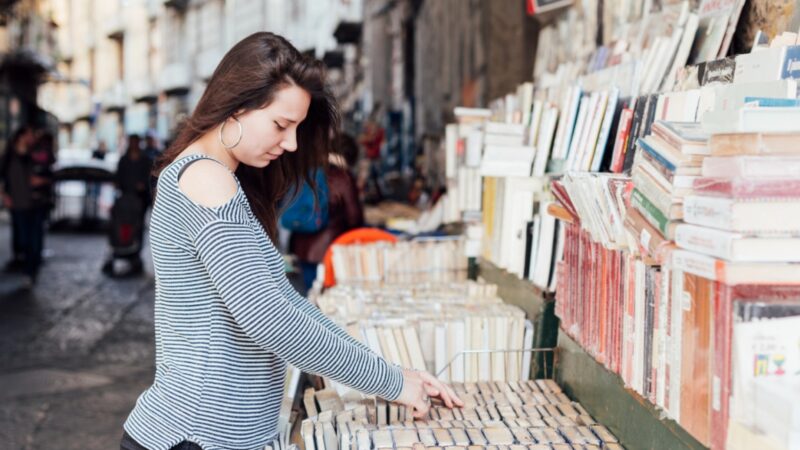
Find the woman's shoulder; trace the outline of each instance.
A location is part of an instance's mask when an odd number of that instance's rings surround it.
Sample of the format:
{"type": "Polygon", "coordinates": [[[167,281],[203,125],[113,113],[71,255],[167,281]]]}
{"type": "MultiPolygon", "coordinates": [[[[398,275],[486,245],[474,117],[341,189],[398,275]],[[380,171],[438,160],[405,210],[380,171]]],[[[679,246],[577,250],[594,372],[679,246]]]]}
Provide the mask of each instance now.
{"type": "Polygon", "coordinates": [[[239,188],[238,182],[229,170],[216,161],[206,158],[198,158],[193,161],[187,162],[177,179],[178,187],[187,198],[197,205],[209,208],[216,208],[231,202],[237,195],[239,188]]]}

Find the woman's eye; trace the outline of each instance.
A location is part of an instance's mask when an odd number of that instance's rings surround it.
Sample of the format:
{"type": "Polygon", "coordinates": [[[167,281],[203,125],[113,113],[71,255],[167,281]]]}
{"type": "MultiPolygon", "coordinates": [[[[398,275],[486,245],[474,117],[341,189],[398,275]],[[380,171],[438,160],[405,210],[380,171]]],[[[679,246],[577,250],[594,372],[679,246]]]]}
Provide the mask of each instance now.
{"type": "Polygon", "coordinates": [[[274,122],[277,128],[282,131],[286,129],[286,128],[281,126],[278,122],[274,122]]]}

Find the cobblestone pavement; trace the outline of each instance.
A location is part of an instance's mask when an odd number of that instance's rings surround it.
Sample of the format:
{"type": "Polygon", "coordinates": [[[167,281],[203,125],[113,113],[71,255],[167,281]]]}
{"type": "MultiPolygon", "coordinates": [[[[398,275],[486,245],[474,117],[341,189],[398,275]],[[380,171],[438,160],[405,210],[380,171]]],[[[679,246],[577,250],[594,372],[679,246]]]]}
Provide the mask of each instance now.
{"type": "MultiPolygon", "coordinates": [[[[149,253],[143,255],[148,264],[146,276],[122,280],[111,280],[101,274],[100,267],[108,252],[107,240],[103,234],[61,234],[48,234],[45,245],[47,257],[38,284],[30,291],[0,297],[0,434],[0,449],[7,450],[101,450],[119,448],[122,425],[140,392],[151,383],[153,374],[153,284],[149,253]]],[[[8,223],[0,223],[0,265],[9,258],[8,223]]]]}

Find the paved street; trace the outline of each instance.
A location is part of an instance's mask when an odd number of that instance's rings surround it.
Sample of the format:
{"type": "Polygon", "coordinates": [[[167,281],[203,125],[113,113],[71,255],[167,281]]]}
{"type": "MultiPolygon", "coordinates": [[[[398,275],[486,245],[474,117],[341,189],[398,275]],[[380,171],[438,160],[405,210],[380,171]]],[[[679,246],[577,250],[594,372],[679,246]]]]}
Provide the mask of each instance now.
{"type": "MultiPolygon", "coordinates": [[[[153,286],[148,254],[148,276],[126,280],[111,280],[100,274],[100,267],[108,252],[107,239],[102,234],[48,234],[45,246],[48,256],[37,286],[31,291],[0,298],[0,435],[0,448],[4,450],[63,449],[86,450],[118,448],[123,422],[139,394],[153,379],[153,286]]],[[[8,224],[0,220],[0,263],[4,264],[9,255],[8,224]]],[[[9,285],[7,276],[1,275],[0,284],[9,285]]]]}

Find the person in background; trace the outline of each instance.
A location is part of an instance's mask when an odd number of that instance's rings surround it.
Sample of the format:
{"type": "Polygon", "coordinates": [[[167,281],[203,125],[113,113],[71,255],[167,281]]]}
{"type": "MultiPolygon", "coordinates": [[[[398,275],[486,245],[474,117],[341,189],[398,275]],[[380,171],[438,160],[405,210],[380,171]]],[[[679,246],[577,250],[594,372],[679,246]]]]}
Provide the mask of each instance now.
{"type": "Polygon", "coordinates": [[[53,197],[52,193],[53,181],[52,167],[55,159],[53,135],[46,132],[37,137],[35,132],[29,128],[24,128],[16,140],[12,139],[11,153],[4,167],[4,177],[7,181],[7,205],[12,212],[13,231],[16,251],[20,252],[19,263],[30,284],[35,284],[41,266],[46,220],[52,205],[53,197]]]}
{"type": "MultiPolygon", "coordinates": [[[[141,141],[139,136],[131,133],[128,137],[126,153],[120,158],[115,179],[116,187],[119,191],[118,202],[123,197],[136,198],[140,207],[136,208],[139,217],[137,221],[139,233],[138,237],[139,242],[143,242],[144,234],[144,224],[147,208],[151,202],[149,183],[152,166],[152,161],[145,156],[141,148],[141,141]]],[[[131,255],[130,258],[136,268],[141,267],[141,259],[138,253],[135,255],[131,255]]]]}
{"type": "Polygon", "coordinates": [[[358,147],[353,137],[346,134],[341,134],[329,156],[329,164],[326,171],[326,176],[329,190],[328,201],[328,221],[326,227],[316,233],[292,233],[289,243],[289,251],[298,258],[306,289],[310,288],[316,278],[318,264],[320,264],[331,242],[340,235],[352,229],[362,226],[364,222],[364,212],[359,197],[357,185],[351,171],[358,159],[358,147]]]}
{"type": "Polygon", "coordinates": [[[364,149],[365,160],[367,166],[364,174],[359,177],[358,184],[359,189],[363,196],[376,202],[382,198],[382,194],[379,183],[380,173],[380,166],[381,148],[383,144],[385,136],[384,128],[380,124],[380,119],[382,112],[382,108],[379,102],[374,107],[367,120],[364,122],[362,132],[358,140],[364,149]],[[369,184],[373,184],[371,190],[369,184]]]}
{"type": "Polygon", "coordinates": [[[143,149],[144,154],[151,162],[155,162],[161,154],[161,149],[156,135],[154,131],[149,131],[146,135],[145,142],[144,151],[143,149]]]}
{"type": "Polygon", "coordinates": [[[11,240],[12,256],[5,266],[5,271],[10,272],[20,271],[24,269],[26,256],[24,241],[24,228],[25,212],[32,207],[32,190],[30,184],[30,166],[29,151],[34,141],[35,137],[33,129],[28,126],[23,126],[14,133],[8,143],[0,167],[0,178],[3,182],[2,198],[4,207],[8,209],[11,217],[11,240]]]}
{"type": "Polygon", "coordinates": [[[108,152],[106,142],[103,140],[99,140],[97,148],[92,151],[92,159],[102,161],[104,161],[106,156],[108,152]]]}

